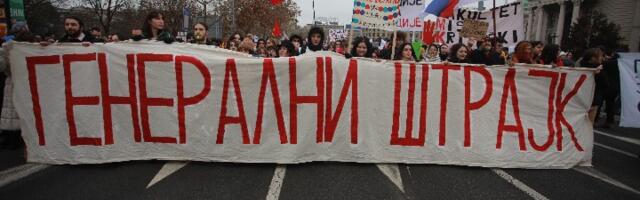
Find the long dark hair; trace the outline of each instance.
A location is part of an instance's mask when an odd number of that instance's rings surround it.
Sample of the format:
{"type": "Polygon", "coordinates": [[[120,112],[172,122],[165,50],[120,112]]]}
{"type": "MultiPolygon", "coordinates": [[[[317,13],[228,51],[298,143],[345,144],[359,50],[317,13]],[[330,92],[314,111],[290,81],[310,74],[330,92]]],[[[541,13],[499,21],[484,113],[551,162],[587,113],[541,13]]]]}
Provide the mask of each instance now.
{"type": "Polygon", "coordinates": [[[325,36],[324,31],[319,27],[314,27],[312,28],[311,28],[308,34],[307,43],[308,48],[312,51],[322,51],[325,38],[325,36]],[[315,34],[319,34],[321,38],[320,43],[317,45],[313,45],[311,39],[312,35],[314,35],[315,34]]]}
{"type": "MultiPolygon", "coordinates": [[[[164,15],[158,11],[151,11],[146,17],[144,23],[143,21],[142,30],[143,34],[146,39],[151,39],[153,36],[152,27],[151,29],[150,21],[152,21],[152,19],[159,18],[160,18],[164,19],[164,15]]],[[[162,31],[165,31],[163,30],[158,30],[158,37],[162,31]]]]}
{"type": "Polygon", "coordinates": [[[297,56],[298,52],[296,51],[294,46],[292,42],[288,40],[285,40],[281,42],[277,49],[279,52],[279,49],[284,47],[285,48],[287,49],[289,56],[294,57],[292,56],[297,56]]]}
{"type": "Polygon", "coordinates": [[[411,44],[412,43],[403,43],[403,44],[399,46],[400,47],[396,49],[396,53],[394,61],[395,60],[402,60],[403,52],[404,48],[407,46],[409,46],[411,49],[412,56],[415,62],[416,60],[417,62],[417,57],[413,48],[411,44]]]}
{"type": "Polygon", "coordinates": [[[461,43],[458,43],[449,48],[449,55],[448,57],[449,61],[456,63],[463,63],[468,61],[469,59],[470,53],[469,48],[465,45],[461,43]],[[466,48],[467,50],[467,55],[464,60],[459,60],[457,53],[461,48],[466,48]]]}
{"type": "Polygon", "coordinates": [[[367,52],[366,52],[364,57],[369,58],[373,57],[372,56],[373,50],[374,52],[373,46],[367,37],[357,37],[352,44],[352,48],[350,52],[352,57],[359,57],[357,54],[357,48],[360,43],[365,43],[365,44],[367,48],[367,52]]]}
{"type": "Polygon", "coordinates": [[[552,64],[557,61],[558,54],[560,50],[560,46],[555,44],[550,44],[546,46],[545,46],[542,52],[541,53],[541,58],[543,62],[543,64],[550,65],[548,64],[552,64]]]}
{"type": "MultiPolygon", "coordinates": [[[[588,48],[584,53],[582,59],[581,57],[580,66],[583,67],[597,67],[594,65],[596,65],[595,63],[591,63],[591,59],[599,55],[601,56],[603,55],[603,51],[599,48],[588,48]]],[[[601,62],[600,64],[602,64],[601,62]]]]}

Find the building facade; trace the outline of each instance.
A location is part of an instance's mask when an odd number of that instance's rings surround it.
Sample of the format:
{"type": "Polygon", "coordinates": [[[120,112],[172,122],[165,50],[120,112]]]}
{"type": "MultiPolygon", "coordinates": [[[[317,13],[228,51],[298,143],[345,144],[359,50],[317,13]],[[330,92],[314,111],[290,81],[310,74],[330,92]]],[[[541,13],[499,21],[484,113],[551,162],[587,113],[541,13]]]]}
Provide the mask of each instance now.
{"type": "Polygon", "coordinates": [[[543,41],[547,43],[561,44],[563,39],[567,38],[571,24],[577,22],[578,18],[592,11],[598,11],[606,15],[608,20],[620,26],[620,33],[623,38],[624,36],[623,45],[629,46],[629,50],[637,52],[640,48],[640,0],[529,0],[529,7],[525,10],[526,36],[527,40],[534,40],[543,41]]]}

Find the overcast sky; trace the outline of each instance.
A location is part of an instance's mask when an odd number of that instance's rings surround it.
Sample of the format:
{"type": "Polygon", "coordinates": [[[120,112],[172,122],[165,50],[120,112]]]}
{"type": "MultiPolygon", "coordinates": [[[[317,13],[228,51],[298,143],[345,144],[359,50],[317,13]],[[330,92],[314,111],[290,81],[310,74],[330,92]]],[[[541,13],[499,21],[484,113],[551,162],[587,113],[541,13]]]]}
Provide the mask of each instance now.
{"type": "MultiPolygon", "coordinates": [[[[339,23],[343,25],[351,22],[353,4],[353,0],[315,0],[316,18],[323,17],[332,17],[337,18],[339,23]]],[[[311,24],[313,20],[312,0],[293,0],[297,3],[301,10],[301,15],[298,19],[299,21],[299,25],[311,24]]]]}

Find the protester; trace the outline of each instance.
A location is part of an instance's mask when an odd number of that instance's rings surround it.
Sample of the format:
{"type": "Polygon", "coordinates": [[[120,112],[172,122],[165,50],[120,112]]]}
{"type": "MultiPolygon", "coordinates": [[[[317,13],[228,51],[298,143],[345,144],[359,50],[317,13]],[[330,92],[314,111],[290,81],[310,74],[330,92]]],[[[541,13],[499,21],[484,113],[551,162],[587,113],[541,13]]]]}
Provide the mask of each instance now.
{"type": "Polygon", "coordinates": [[[381,59],[380,54],[381,56],[381,53],[379,49],[376,49],[372,52],[371,57],[372,58],[377,60],[381,59]]]}
{"type": "Polygon", "coordinates": [[[120,40],[118,34],[111,34],[108,39],[108,42],[119,42],[120,40]]]}
{"type": "Polygon", "coordinates": [[[521,41],[516,45],[515,52],[512,58],[511,63],[514,64],[520,64],[518,63],[527,64],[537,64],[537,63],[533,61],[533,52],[531,43],[527,41],[521,41]]]}
{"type": "Polygon", "coordinates": [[[235,33],[229,38],[229,42],[231,42],[235,41],[239,43],[242,42],[242,38],[241,34],[237,33],[235,33]]]}
{"type": "Polygon", "coordinates": [[[481,64],[489,66],[494,65],[503,65],[505,64],[503,59],[501,59],[500,54],[493,47],[492,43],[497,43],[497,39],[493,38],[488,39],[484,39],[477,42],[478,46],[478,49],[474,50],[470,58],[470,63],[475,64],[481,64]]]}
{"type": "Polygon", "coordinates": [[[341,40],[337,40],[335,43],[335,52],[341,54],[345,54],[345,50],[344,50],[345,48],[342,41],[341,40]]]}
{"type": "Polygon", "coordinates": [[[269,48],[275,48],[273,49],[277,48],[278,44],[274,38],[268,38],[266,41],[266,45],[264,46],[268,49],[269,48]]]}
{"type": "MultiPolygon", "coordinates": [[[[606,116],[604,124],[601,126],[604,128],[609,128],[614,124],[615,120],[615,114],[620,106],[620,102],[616,100],[620,95],[620,75],[618,62],[619,54],[611,50],[607,51],[605,56],[606,60],[603,64],[603,74],[606,78],[607,84],[606,90],[604,92],[604,101],[606,116]]],[[[598,112],[595,123],[598,120],[599,112],[598,112]]]]}
{"type": "Polygon", "coordinates": [[[465,45],[461,43],[460,43],[453,45],[450,49],[448,59],[449,62],[458,63],[469,63],[469,57],[470,49],[465,45]]]}
{"type": "Polygon", "coordinates": [[[563,60],[563,66],[574,66],[575,64],[575,63],[573,59],[573,54],[570,52],[566,52],[564,56],[561,53],[561,56],[563,60]]]}
{"type": "Polygon", "coordinates": [[[606,89],[606,81],[604,75],[600,72],[604,58],[602,50],[598,48],[591,48],[586,50],[582,58],[576,63],[576,67],[594,68],[597,69],[595,77],[595,84],[596,84],[592,103],[591,108],[589,111],[589,118],[592,124],[596,123],[595,122],[597,111],[602,104],[604,100],[604,93],[606,89]]]}
{"type": "Polygon", "coordinates": [[[416,61],[417,59],[417,58],[414,51],[413,50],[411,43],[405,43],[401,45],[400,45],[397,52],[394,60],[409,61],[416,61]]]}
{"type": "Polygon", "coordinates": [[[33,36],[32,35],[30,30],[29,32],[29,27],[27,23],[21,22],[17,22],[11,26],[11,30],[9,31],[9,35],[2,37],[2,42],[9,42],[14,40],[21,41],[31,41],[33,36]]]}
{"type": "Polygon", "coordinates": [[[293,43],[287,40],[285,40],[281,42],[278,48],[278,57],[288,57],[297,56],[297,51],[294,46],[293,43]]]}
{"type": "Polygon", "coordinates": [[[238,51],[238,48],[240,44],[241,43],[235,40],[233,40],[229,42],[228,49],[232,51],[238,51]]]}
{"type": "Polygon", "coordinates": [[[138,35],[134,34],[132,38],[134,41],[138,41],[144,39],[162,41],[169,44],[175,41],[170,32],[165,29],[164,17],[161,13],[156,11],[151,11],[147,16],[142,27],[142,34],[138,35]]]}
{"type": "Polygon", "coordinates": [[[440,55],[440,59],[441,61],[445,61],[448,60],[449,50],[449,46],[446,44],[442,44],[439,49],[440,55]]]}
{"type": "Polygon", "coordinates": [[[440,54],[438,47],[434,44],[430,44],[432,45],[428,45],[426,52],[423,56],[424,57],[423,60],[425,62],[441,62],[439,54],[440,54]]]}
{"type": "MultiPolygon", "coordinates": [[[[392,59],[392,52],[393,44],[392,42],[388,42],[387,45],[389,46],[384,46],[386,47],[381,50],[382,58],[384,59],[388,59],[388,60],[392,59]]],[[[397,47],[405,43],[407,43],[407,35],[403,32],[397,32],[396,35],[396,41],[395,39],[396,45],[395,49],[400,49],[402,48],[397,47]]],[[[397,51],[394,53],[397,54],[393,57],[397,57],[398,53],[399,54],[401,53],[397,51]]]]}
{"type": "Polygon", "coordinates": [[[253,50],[255,47],[255,45],[251,39],[247,38],[245,38],[240,44],[238,47],[238,51],[243,53],[252,54],[252,55],[254,54],[253,50]]]}
{"type": "Polygon", "coordinates": [[[355,38],[352,44],[352,48],[350,52],[349,56],[356,57],[362,57],[371,58],[374,50],[373,46],[367,37],[358,37],[356,38],[355,38]]]}
{"type": "Polygon", "coordinates": [[[303,50],[301,53],[303,54],[310,51],[316,52],[314,51],[322,51],[325,38],[325,36],[324,31],[319,27],[314,27],[312,28],[311,28],[308,34],[307,42],[307,46],[303,50]]]}
{"type": "Polygon", "coordinates": [[[272,47],[267,47],[267,56],[265,57],[272,58],[277,58],[278,56],[278,51],[277,47],[271,46],[272,47]]]}
{"type": "Polygon", "coordinates": [[[262,39],[258,39],[256,49],[257,50],[259,51],[261,49],[265,49],[266,51],[266,40],[261,38],[262,39]]]}
{"type": "Polygon", "coordinates": [[[301,36],[297,35],[292,35],[290,38],[291,43],[293,44],[295,49],[297,53],[295,54],[300,55],[302,52],[303,46],[302,41],[303,41],[301,36]]]}
{"type": "Polygon", "coordinates": [[[193,34],[194,39],[191,43],[208,45],[213,45],[212,41],[208,38],[208,27],[206,24],[199,22],[194,25],[193,34]]]}
{"type": "Polygon", "coordinates": [[[98,42],[103,43],[107,41],[102,37],[101,29],[97,27],[93,27],[90,29],[90,33],[94,39],[93,43],[94,42],[98,42]]]}
{"type": "MultiPolygon", "coordinates": [[[[0,72],[7,76],[4,82],[2,105],[2,109],[0,115],[0,136],[2,137],[2,141],[0,145],[2,148],[17,149],[25,145],[21,138],[19,117],[13,103],[13,84],[9,62],[7,55],[3,48],[0,48],[0,72]]],[[[14,31],[15,36],[12,40],[19,42],[34,42],[34,38],[25,24],[21,24],[15,23],[19,26],[14,31]]],[[[15,26],[11,28],[14,29],[15,26]]]]}
{"type": "Polygon", "coordinates": [[[329,42],[326,49],[325,50],[327,51],[336,52],[335,49],[336,49],[335,46],[335,42],[329,42]]]}
{"type": "Polygon", "coordinates": [[[561,58],[560,57],[560,46],[555,44],[550,44],[545,47],[542,51],[541,55],[540,64],[549,65],[553,66],[554,67],[564,66],[564,64],[561,58]]]}
{"type": "Polygon", "coordinates": [[[89,44],[94,42],[95,38],[91,34],[84,32],[84,25],[83,21],[76,17],[70,16],[64,18],[64,22],[65,34],[62,38],[57,41],[63,43],[83,43],[84,46],[88,46],[89,44]]]}
{"type": "Polygon", "coordinates": [[[27,24],[24,22],[16,22],[11,28],[8,35],[7,35],[2,38],[3,42],[3,43],[13,41],[18,35],[25,34],[30,34],[29,28],[27,24]]]}
{"type": "Polygon", "coordinates": [[[545,46],[543,42],[539,41],[532,41],[531,44],[533,49],[532,50],[533,55],[532,60],[534,64],[539,64],[541,63],[541,59],[542,51],[543,50],[545,46]]]}

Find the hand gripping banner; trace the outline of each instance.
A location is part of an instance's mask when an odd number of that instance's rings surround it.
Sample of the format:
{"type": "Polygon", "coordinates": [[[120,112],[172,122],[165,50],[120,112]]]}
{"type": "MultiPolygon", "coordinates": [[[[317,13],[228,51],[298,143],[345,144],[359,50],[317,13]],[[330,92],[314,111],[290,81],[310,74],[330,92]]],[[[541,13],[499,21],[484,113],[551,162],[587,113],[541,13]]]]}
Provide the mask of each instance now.
{"type": "Polygon", "coordinates": [[[26,142],[29,162],[56,164],[102,163],[149,159],[257,163],[298,163],[316,161],[330,161],[372,163],[421,163],[511,168],[568,168],[578,165],[590,165],[593,145],[592,126],[587,117],[593,94],[593,72],[581,69],[459,65],[455,64],[382,62],[366,59],[348,59],[330,52],[310,53],[298,57],[265,59],[253,58],[217,48],[187,44],[137,43],[97,44],[87,47],[76,45],[57,45],[42,47],[36,44],[14,43],[8,47],[14,86],[14,102],[21,119],[22,134],[26,142]]]}

